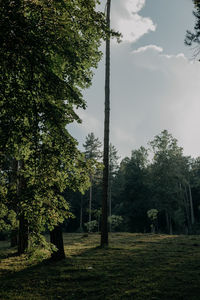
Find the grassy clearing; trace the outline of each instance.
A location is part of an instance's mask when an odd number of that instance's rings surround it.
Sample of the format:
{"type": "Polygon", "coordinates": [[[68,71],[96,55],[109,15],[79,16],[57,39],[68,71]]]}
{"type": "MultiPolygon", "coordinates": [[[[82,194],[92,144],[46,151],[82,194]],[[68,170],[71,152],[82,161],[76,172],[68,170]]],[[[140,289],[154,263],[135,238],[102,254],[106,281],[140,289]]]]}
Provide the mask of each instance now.
{"type": "Polygon", "coordinates": [[[200,236],[177,236],[142,234],[120,233],[113,233],[110,237],[110,244],[109,248],[105,250],[98,248],[100,238],[98,234],[93,234],[85,237],[81,234],[65,234],[64,239],[67,259],[56,263],[52,263],[45,261],[38,263],[38,259],[28,260],[26,256],[18,257],[14,256],[14,250],[10,250],[5,242],[0,242],[0,256],[1,260],[0,265],[0,299],[21,299],[67,299],[71,300],[110,299],[164,299],[168,300],[181,299],[189,300],[194,299],[200,299],[200,236]]]}

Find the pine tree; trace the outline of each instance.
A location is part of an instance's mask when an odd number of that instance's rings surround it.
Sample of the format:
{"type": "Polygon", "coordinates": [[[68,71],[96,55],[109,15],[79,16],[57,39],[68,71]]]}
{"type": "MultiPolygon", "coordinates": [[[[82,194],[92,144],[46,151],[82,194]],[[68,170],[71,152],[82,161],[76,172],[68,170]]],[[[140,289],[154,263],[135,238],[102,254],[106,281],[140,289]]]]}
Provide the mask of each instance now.
{"type": "MultiPolygon", "coordinates": [[[[93,132],[89,134],[86,136],[86,140],[83,146],[85,149],[85,156],[87,160],[93,160],[94,162],[98,162],[101,158],[102,157],[101,148],[102,144],[97,137],[96,139],[95,136],[93,132]]],[[[89,202],[89,217],[88,221],[91,222],[92,208],[92,195],[93,179],[93,175],[91,172],[90,177],[90,183],[89,202]]]]}

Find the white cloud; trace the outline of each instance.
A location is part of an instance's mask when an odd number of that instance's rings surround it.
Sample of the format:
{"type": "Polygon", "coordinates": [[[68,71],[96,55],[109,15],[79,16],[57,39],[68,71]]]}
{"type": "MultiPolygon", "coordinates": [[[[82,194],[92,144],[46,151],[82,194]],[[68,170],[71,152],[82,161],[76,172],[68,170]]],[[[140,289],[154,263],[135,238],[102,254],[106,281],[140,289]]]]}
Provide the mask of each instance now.
{"type": "Polygon", "coordinates": [[[156,26],[150,18],[145,18],[139,15],[139,11],[143,8],[145,4],[145,0],[115,0],[113,3],[112,7],[111,20],[112,27],[122,33],[123,36],[122,41],[129,42],[134,42],[140,38],[142,36],[150,31],[154,31],[156,30],[156,26]]]}
{"type": "Polygon", "coordinates": [[[160,53],[163,52],[163,48],[160,47],[155,45],[146,45],[148,46],[141,47],[133,51],[132,50],[132,54],[144,53],[144,52],[149,51],[156,52],[160,53]]]}

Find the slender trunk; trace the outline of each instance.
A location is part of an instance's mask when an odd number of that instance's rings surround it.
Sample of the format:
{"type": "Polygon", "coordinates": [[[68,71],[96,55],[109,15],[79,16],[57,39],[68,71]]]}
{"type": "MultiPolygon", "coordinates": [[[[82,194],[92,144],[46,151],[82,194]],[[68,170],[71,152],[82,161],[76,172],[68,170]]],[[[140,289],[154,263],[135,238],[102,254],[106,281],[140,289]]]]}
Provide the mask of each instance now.
{"type": "Polygon", "coordinates": [[[183,190],[181,184],[180,185],[180,194],[183,202],[185,215],[185,234],[188,234],[189,230],[189,226],[190,222],[189,217],[187,203],[187,198],[184,191],[183,190]]]}
{"type": "Polygon", "coordinates": [[[90,189],[89,204],[89,222],[91,222],[91,218],[92,204],[92,177],[90,177],[91,184],[90,189]]]}
{"type": "MultiPolygon", "coordinates": [[[[104,131],[104,149],[103,162],[104,166],[103,173],[103,188],[102,209],[102,216],[101,237],[101,247],[104,247],[108,245],[108,191],[109,169],[109,134],[110,112],[110,40],[109,36],[106,40],[106,59],[105,80],[105,110],[104,131]]],[[[109,29],[110,27],[110,14],[111,0],[107,0],[107,25],[109,29]]]]}
{"type": "Polygon", "coordinates": [[[50,233],[50,242],[56,246],[57,250],[58,251],[54,251],[51,255],[51,259],[54,260],[61,260],[65,258],[65,256],[63,240],[62,230],[60,225],[58,225],[54,227],[54,228],[50,233]]]}
{"type": "Polygon", "coordinates": [[[190,184],[188,184],[189,192],[189,198],[190,204],[191,218],[191,224],[193,225],[195,222],[194,213],[193,202],[191,190],[190,184]]]}
{"type": "MultiPolygon", "coordinates": [[[[25,253],[25,252],[28,248],[28,244],[29,232],[28,221],[25,216],[23,209],[21,209],[21,211],[19,213],[19,220],[18,239],[18,254],[20,255],[25,253]]],[[[26,180],[22,174],[19,175],[18,186],[17,194],[19,198],[19,199],[23,196],[26,189],[26,180]]],[[[18,170],[20,171],[24,169],[24,161],[22,160],[21,159],[18,163],[18,170]]]]}
{"type": "Polygon", "coordinates": [[[167,231],[171,236],[173,234],[172,221],[171,217],[167,211],[168,210],[165,211],[166,217],[166,223],[167,227],[167,231]]]}
{"type": "Polygon", "coordinates": [[[80,211],[80,230],[82,233],[83,229],[83,197],[81,194],[81,198],[80,211]]]}
{"type": "Polygon", "coordinates": [[[98,233],[100,230],[100,216],[98,214],[98,233]]]}
{"type": "MultiPolygon", "coordinates": [[[[110,218],[109,229],[110,233],[112,230],[111,217],[112,211],[112,207],[111,194],[112,196],[111,191],[111,178],[109,178],[109,216],[110,218]]],[[[109,177],[111,177],[110,175],[109,177]]]]}
{"type": "Polygon", "coordinates": [[[169,232],[171,236],[173,233],[172,223],[172,219],[170,215],[169,216],[169,232]]]}
{"type": "Polygon", "coordinates": [[[10,238],[10,247],[14,247],[18,245],[18,229],[14,229],[11,231],[10,238]]]}
{"type": "Polygon", "coordinates": [[[18,239],[18,254],[20,255],[25,253],[25,252],[28,248],[28,237],[29,233],[28,226],[28,222],[23,213],[19,218],[19,222],[18,239]]]}
{"type": "MultiPolygon", "coordinates": [[[[18,162],[15,158],[12,161],[12,170],[10,180],[11,187],[13,185],[16,185],[17,181],[18,162]]],[[[18,244],[18,228],[16,227],[11,230],[10,241],[10,246],[13,247],[17,246],[18,244]]]]}
{"type": "Polygon", "coordinates": [[[186,186],[184,186],[184,192],[185,192],[183,196],[184,197],[184,201],[186,214],[188,227],[188,228],[190,232],[191,226],[190,216],[189,209],[188,205],[189,203],[188,195],[187,191],[186,186]]]}
{"type": "Polygon", "coordinates": [[[167,234],[169,231],[169,218],[167,210],[165,210],[166,224],[167,230],[167,234]]]}

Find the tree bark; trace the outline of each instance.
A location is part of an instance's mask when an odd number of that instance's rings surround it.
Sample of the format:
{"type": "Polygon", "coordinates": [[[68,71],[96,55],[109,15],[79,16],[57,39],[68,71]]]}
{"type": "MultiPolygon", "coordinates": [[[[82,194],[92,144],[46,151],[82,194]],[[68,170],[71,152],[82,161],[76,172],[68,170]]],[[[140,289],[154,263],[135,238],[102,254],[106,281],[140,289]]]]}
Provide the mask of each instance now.
{"type": "Polygon", "coordinates": [[[25,252],[28,248],[28,237],[29,233],[28,226],[28,222],[25,218],[23,213],[19,218],[19,222],[18,239],[18,255],[24,254],[25,252]]]}
{"type": "MultiPolygon", "coordinates": [[[[105,247],[108,246],[108,192],[109,170],[109,140],[110,106],[110,40],[109,36],[106,40],[106,57],[105,80],[105,108],[104,131],[104,149],[103,162],[104,166],[103,173],[103,188],[102,209],[102,214],[101,237],[101,247],[105,247]]],[[[107,25],[109,29],[110,27],[110,14],[111,0],[107,0],[107,25]]]]}
{"type": "Polygon", "coordinates": [[[80,212],[80,232],[83,232],[83,197],[81,194],[80,212]]]}
{"type": "Polygon", "coordinates": [[[90,176],[90,180],[91,184],[90,189],[89,204],[89,222],[91,222],[91,218],[92,204],[92,176],[90,176]]]}
{"type": "Polygon", "coordinates": [[[169,216],[169,231],[170,235],[173,235],[173,230],[172,223],[172,219],[170,215],[169,216]]]}
{"type": "Polygon", "coordinates": [[[184,197],[184,201],[185,209],[187,220],[188,229],[190,232],[191,226],[191,222],[189,214],[189,206],[188,208],[189,202],[187,190],[185,184],[184,186],[184,190],[185,192],[183,196],[184,197]]]}
{"type": "MultiPolygon", "coordinates": [[[[22,208],[21,210],[20,208],[19,216],[19,220],[18,239],[18,253],[19,255],[24,254],[28,247],[29,230],[28,221],[25,217],[25,215],[22,208]]],[[[24,174],[20,174],[19,177],[17,194],[19,198],[20,199],[23,195],[26,189],[26,180],[23,175],[24,174]]],[[[18,162],[18,170],[20,171],[24,169],[24,162],[25,161],[21,160],[19,161],[18,162]]]]}
{"type": "Polygon", "coordinates": [[[190,184],[188,184],[189,192],[189,198],[190,204],[191,218],[191,224],[193,225],[195,222],[194,213],[193,202],[191,190],[190,184]]]}
{"type": "Polygon", "coordinates": [[[57,261],[57,260],[61,260],[65,258],[65,256],[63,240],[62,230],[60,225],[58,225],[54,227],[54,228],[50,233],[50,242],[56,246],[57,250],[58,251],[54,251],[51,255],[51,259],[57,261]]]}
{"type": "MultiPolygon", "coordinates": [[[[17,184],[17,177],[18,165],[18,161],[14,158],[13,157],[12,164],[12,170],[11,174],[10,181],[11,186],[17,184]]],[[[14,247],[18,245],[18,228],[15,228],[11,230],[10,241],[10,246],[13,247],[14,247]]],[[[11,208],[12,210],[12,207],[11,208]]]]}
{"type": "Polygon", "coordinates": [[[109,232],[113,231],[112,230],[111,218],[112,210],[112,203],[111,199],[112,195],[111,184],[111,176],[109,176],[109,187],[108,191],[109,189],[108,195],[109,193],[109,215],[110,219],[109,228],[109,232]]]}
{"type": "Polygon", "coordinates": [[[18,245],[18,230],[17,229],[13,229],[11,232],[10,239],[10,247],[14,247],[18,245]]]}

